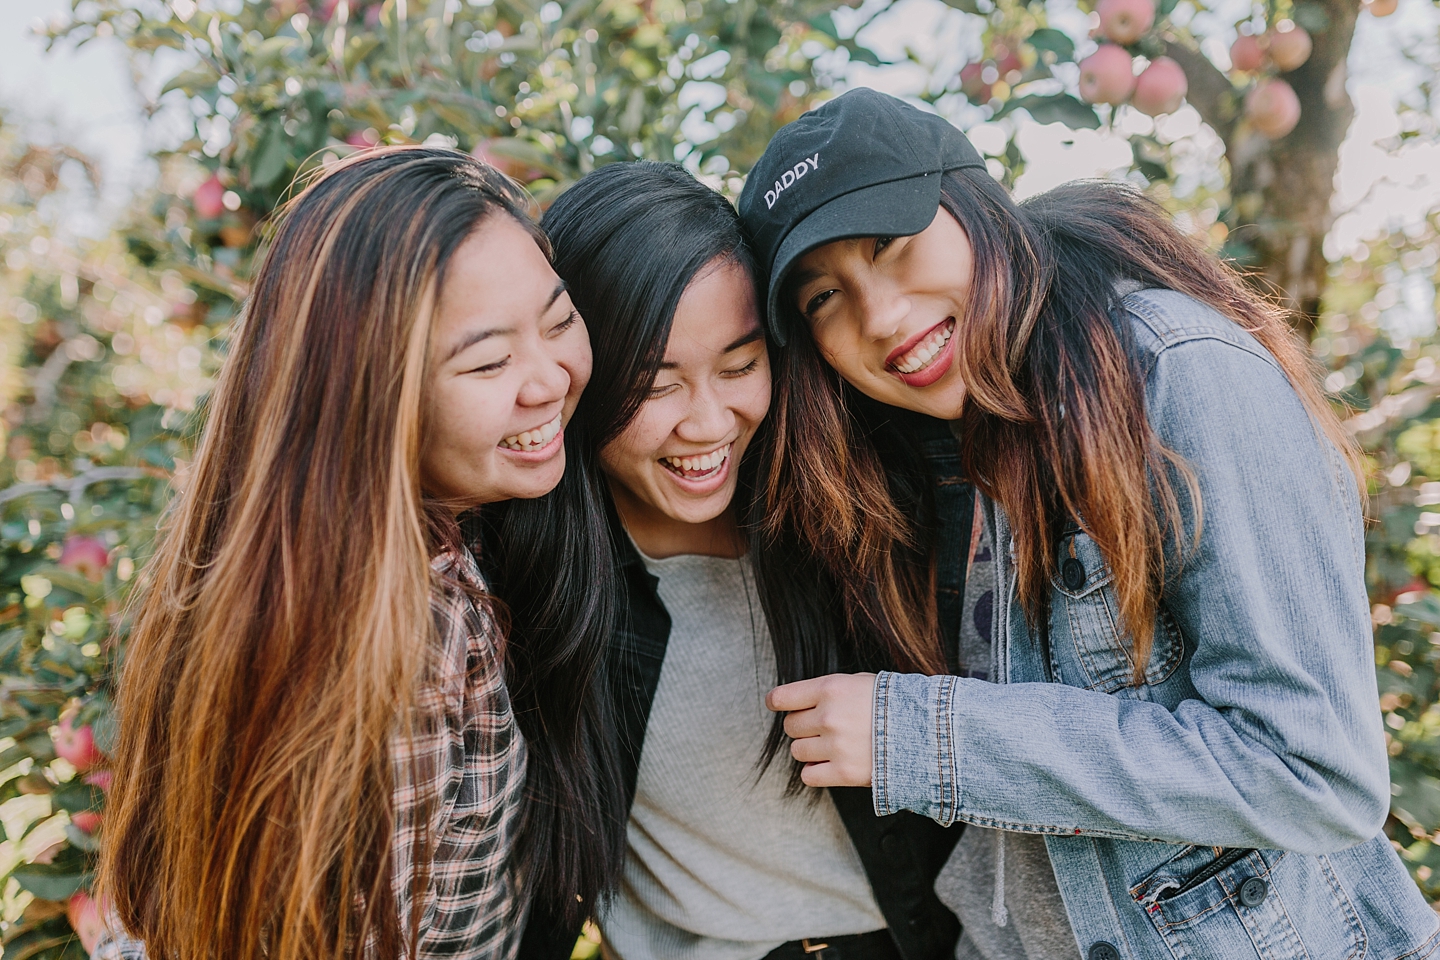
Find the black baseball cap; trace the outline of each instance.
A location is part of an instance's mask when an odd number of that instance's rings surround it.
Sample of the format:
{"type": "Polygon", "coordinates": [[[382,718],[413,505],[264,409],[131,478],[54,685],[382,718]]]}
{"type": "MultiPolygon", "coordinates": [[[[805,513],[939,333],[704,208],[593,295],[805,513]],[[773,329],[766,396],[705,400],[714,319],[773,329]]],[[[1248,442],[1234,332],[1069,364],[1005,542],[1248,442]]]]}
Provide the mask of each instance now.
{"type": "Polygon", "coordinates": [[[778,130],[748,177],[738,205],[762,272],[768,271],[767,332],[781,346],[787,341],[787,322],[782,316],[778,296],[789,269],[805,253],[836,240],[866,236],[909,236],[928,228],[939,207],[941,173],[951,170],[986,167],[983,159],[963,133],[943,118],[920,110],[899,99],[867,88],[856,88],[822,105],[778,130]]]}

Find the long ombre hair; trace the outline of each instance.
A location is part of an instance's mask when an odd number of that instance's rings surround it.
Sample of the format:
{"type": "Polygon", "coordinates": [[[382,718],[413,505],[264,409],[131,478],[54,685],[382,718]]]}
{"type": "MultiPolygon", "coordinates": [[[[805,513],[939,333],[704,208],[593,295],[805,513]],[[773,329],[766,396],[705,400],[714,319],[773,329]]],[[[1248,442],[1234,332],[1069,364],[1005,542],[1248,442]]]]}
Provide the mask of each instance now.
{"type": "MultiPolygon", "coordinates": [[[[120,729],[99,886],[156,960],[341,960],[372,949],[383,959],[410,953],[419,934],[420,911],[401,919],[391,885],[397,775],[388,744],[417,728],[416,695],[438,658],[430,607],[430,556],[456,536],[422,494],[420,470],[427,359],[432,313],[450,256],[489,216],[511,216],[529,227],[522,194],[496,171],[456,151],[395,147],[338,162],[286,206],[232,337],[188,483],[171,510],[137,604],[118,691],[120,729]]],[[[413,904],[428,881],[422,867],[414,878],[413,904]]],[[[421,865],[431,845],[421,838],[421,865]]]]}
{"type": "MultiPolygon", "coordinates": [[[[956,428],[967,475],[1009,515],[1014,541],[1018,599],[1032,625],[1048,617],[1049,585],[1057,573],[1057,539],[1066,522],[1075,522],[1095,541],[1110,565],[1136,684],[1144,678],[1160,596],[1200,533],[1203,515],[1197,482],[1187,464],[1160,443],[1146,415],[1143,381],[1117,291],[1120,283],[1178,291],[1214,309],[1253,335],[1275,357],[1320,433],[1343,454],[1364,496],[1361,456],[1319,387],[1318,370],[1278,307],[1257,295],[1234,269],[1207,253],[1174,226],[1167,212],[1131,186],[1109,180],[1069,183],[1018,205],[984,170],[958,170],[943,175],[941,206],[961,225],[973,249],[974,272],[966,314],[957,321],[956,365],[968,396],[956,428]]],[[[791,362],[790,406],[777,405],[772,414],[791,435],[778,474],[792,477],[772,502],[772,523],[792,523],[818,544],[850,542],[863,563],[880,549],[874,538],[892,534],[909,543],[917,535],[883,494],[887,471],[862,417],[840,414],[856,394],[817,359],[811,338],[801,336],[791,362]]]]}

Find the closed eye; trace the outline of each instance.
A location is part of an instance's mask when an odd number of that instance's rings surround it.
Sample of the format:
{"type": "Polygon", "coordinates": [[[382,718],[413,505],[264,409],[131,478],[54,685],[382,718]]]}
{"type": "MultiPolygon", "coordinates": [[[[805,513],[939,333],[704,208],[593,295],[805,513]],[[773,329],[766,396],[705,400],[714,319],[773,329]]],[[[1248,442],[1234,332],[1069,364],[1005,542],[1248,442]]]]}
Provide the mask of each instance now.
{"type": "Polygon", "coordinates": [[[574,326],[580,319],[579,311],[572,308],[566,318],[556,325],[552,330],[552,334],[560,334],[574,326]]]}
{"type": "Polygon", "coordinates": [[[479,366],[466,371],[467,374],[483,374],[497,372],[508,365],[510,358],[507,354],[507,356],[498,361],[492,363],[479,366]]]}
{"type": "Polygon", "coordinates": [[[742,367],[734,370],[726,371],[723,375],[731,377],[738,377],[747,375],[755,371],[758,367],[760,359],[758,356],[742,367]]]}
{"type": "Polygon", "coordinates": [[[803,307],[802,312],[805,316],[812,316],[814,312],[820,308],[836,291],[832,289],[823,291],[812,297],[803,307]]]}

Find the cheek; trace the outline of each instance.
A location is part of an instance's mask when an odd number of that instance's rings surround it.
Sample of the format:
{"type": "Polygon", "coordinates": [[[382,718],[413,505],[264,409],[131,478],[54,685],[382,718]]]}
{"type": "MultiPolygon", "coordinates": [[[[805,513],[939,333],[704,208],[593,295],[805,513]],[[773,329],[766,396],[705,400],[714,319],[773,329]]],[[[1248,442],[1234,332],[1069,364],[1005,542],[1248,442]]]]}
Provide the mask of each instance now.
{"type": "Polygon", "coordinates": [[[744,394],[738,398],[734,408],[737,415],[748,424],[753,431],[768,413],[772,393],[771,382],[768,376],[762,378],[757,376],[753,385],[747,385],[744,394]]]}
{"type": "Polygon", "coordinates": [[[623,482],[625,477],[632,477],[647,471],[659,455],[659,447],[665,436],[648,423],[643,406],[641,411],[620,436],[600,450],[601,464],[606,473],[623,482]]]}
{"type": "Polygon", "coordinates": [[[579,394],[589,382],[592,370],[592,354],[587,337],[582,333],[573,337],[573,343],[568,345],[566,351],[559,359],[560,364],[567,370],[571,378],[571,383],[568,395],[573,397],[579,394]]]}
{"type": "Polygon", "coordinates": [[[437,391],[436,435],[457,451],[473,451],[489,449],[501,440],[515,405],[515,392],[502,380],[468,380],[457,378],[448,390],[437,391]]]}
{"type": "Polygon", "coordinates": [[[817,348],[825,362],[844,375],[846,371],[863,368],[865,364],[864,346],[858,335],[858,324],[852,324],[843,318],[835,318],[830,321],[812,327],[812,335],[817,348]]]}

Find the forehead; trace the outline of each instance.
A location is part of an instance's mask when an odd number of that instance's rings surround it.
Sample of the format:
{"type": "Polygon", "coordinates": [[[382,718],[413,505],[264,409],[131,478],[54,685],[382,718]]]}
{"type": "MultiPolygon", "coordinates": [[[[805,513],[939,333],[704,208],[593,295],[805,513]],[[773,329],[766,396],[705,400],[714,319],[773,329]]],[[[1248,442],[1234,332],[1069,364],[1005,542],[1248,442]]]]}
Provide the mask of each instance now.
{"type": "Polygon", "coordinates": [[[439,296],[436,321],[442,327],[479,320],[503,323],[534,319],[543,313],[558,278],[532,234],[508,214],[495,214],[489,218],[456,249],[446,269],[444,283],[439,296]]]}
{"type": "Polygon", "coordinates": [[[747,271],[734,261],[724,261],[702,268],[684,291],[675,312],[665,353],[666,363],[709,360],[759,327],[759,312],[755,286],[747,271]]]}

